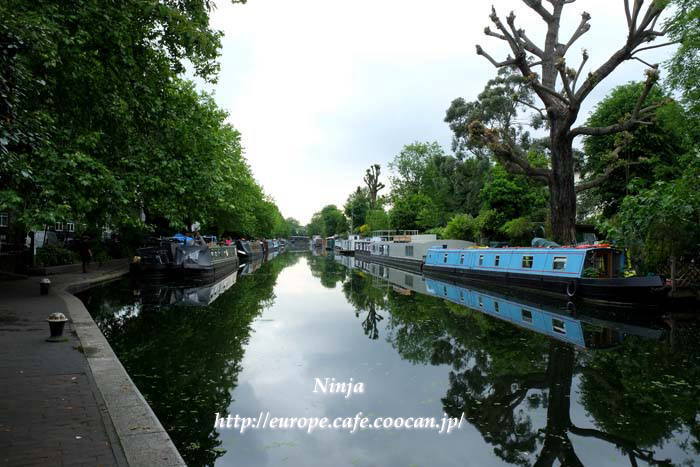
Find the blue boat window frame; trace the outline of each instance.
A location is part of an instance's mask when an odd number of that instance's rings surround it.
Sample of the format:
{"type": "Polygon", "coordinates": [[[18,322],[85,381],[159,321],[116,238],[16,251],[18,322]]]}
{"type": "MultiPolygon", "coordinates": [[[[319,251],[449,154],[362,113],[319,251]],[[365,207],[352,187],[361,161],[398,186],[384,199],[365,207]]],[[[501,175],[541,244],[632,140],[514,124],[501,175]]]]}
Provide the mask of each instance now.
{"type": "Polygon", "coordinates": [[[496,255],[494,261],[494,266],[497,267],[500,265],[500,255],[496,255]]]}
{"type": "Polygon", "coordinates": [[[552,262],[552,269],[555,270],[565,270],[566,268],[568,257],[564,256],[554,256],[552,262]]]}
{"type": "Polygon", "coordinates": [[[482,255],[479,255],[478,265],[481,266],[483,266],[483,262],[484,262],[485,255],[481,254],[482,255]]]}
{"type": "Polygon", "coordinates": [[[521,317],[522,321],[531,324],[533,323],[533,316],[531,310],[521,309],[521,317]]]}
{"type": "Polygon", "coordinates": [[[448,254],[446,253],[444,254],[443,263],[446,264],[447,264],[448,260],[448,254]]]}
{"type": "Polygon", "coordinates": [[[460,257],[460,265],[463,265],[464,263],[465,258],[465,254],[461,254],[460,257]]]}
{"type": "Polygon", "coordinates": [[[479,307],[483,308],[483,298],[480,294],[478,297],[478,303],[479,307]]]}
{"type": "Polygon", "coordinates": [[[524,269],[532,269],[534,264],[534,255],[523,255],[521,259],[521,267],[524,269]]]}
{"type": "Polygon", "coordinates": [[[498,301],[494,301],[494,309],[496,313],[500,313],[500,306],[498,301]]]}

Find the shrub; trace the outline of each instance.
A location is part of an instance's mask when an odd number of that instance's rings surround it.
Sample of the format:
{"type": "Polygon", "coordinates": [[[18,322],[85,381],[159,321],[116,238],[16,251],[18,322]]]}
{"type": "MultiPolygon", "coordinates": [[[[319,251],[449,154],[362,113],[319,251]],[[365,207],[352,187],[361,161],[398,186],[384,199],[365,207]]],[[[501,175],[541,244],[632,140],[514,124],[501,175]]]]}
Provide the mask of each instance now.
{"type": "Polygon", "coordinates": [[[47,267],[71,264],[79,262],[78,255],[73,251],[54,245],[47,245],[38,249],[37,248],[36,261],[37,265],[47,267]]]}

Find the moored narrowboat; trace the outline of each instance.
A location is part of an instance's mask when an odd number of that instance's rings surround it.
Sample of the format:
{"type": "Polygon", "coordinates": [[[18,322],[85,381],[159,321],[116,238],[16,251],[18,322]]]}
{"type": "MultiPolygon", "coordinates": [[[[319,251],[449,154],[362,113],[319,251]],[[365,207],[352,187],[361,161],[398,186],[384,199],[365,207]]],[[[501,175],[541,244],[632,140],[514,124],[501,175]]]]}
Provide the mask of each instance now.
{"type": "Polygon", "coordinates": [[[131,273],[140,274],[171,276],[183,276],[218,275],[228,273],[236,269],[238,265],[237,249],[233,246],[218,246],[203,244],[195,244],[192,238],[181,236],[175,236],[171,238],[162,239],[152,242],[150,246],[139,248],[130,266],[131,273]]]}
{"type": "Polygon", "coordinates": [[[425,260],[424,272],[487,282],[538,290],[568,297],[621,305],[643,304],[648,305],[657,302],[667,294],[664,282],[659,276],[625,277],[625,255],[623,251],[602,245],[585,245],[574,247],[534,248],[461,248],[457,249],[434,247],[429,250],[425,260]]]}
{"type": "Polygon", "coordinates": [[[241,261],[245,261],[250,262],[263,257],[263,249],[261,244],[259,241],[255,240],[250,241],[246,240],[236,240],[237,253],[241,261]]]}

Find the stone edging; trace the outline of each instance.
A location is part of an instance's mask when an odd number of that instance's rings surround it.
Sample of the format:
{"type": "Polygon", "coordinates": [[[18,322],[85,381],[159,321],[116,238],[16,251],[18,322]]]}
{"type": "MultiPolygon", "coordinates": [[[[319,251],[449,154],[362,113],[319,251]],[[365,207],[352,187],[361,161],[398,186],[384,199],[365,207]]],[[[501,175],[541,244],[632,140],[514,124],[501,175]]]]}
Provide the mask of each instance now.
{"type": "Polygon", "coordinates": [[[90,288],[100,283],[118,278],[124,275],[127,271],[120,270],[94,279],[65,285],[55,292],[65,301],[74,328],[80,341],[95,383],[107,408],[108,415],[129,466],[186,466],[176,447],[152,410],[127,373],[111,347],[83,304],[73,293],[90,288]]]}

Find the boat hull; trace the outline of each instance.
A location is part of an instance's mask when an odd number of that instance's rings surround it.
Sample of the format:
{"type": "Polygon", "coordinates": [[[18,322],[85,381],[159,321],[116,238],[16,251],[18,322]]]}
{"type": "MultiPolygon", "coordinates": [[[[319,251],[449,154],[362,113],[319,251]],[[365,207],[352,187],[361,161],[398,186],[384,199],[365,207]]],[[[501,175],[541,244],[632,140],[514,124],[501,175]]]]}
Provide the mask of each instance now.
{"type": "Polygon", "coordinates": [[[399,258],[388,256],[383,256],[367,254],[356,254],[356,257],[361,260],[395,267],[413,272],[420,272],[422,267],[423,262],[418,259],[399,258]]]}
{"type": "Polygon", "coordinates": [[[660,304],[667,297],[667,290],[662,279],[658,276],[602,279],[594,278],[572,278],[542,275],[524,274],[509,272],[504,273],[498,272],[436,266],[425,264],[422,270],[429,274],[449,278],[459,278],[477,282],[497,284],[544,292],[548,294],[589,301],[621,306],[650,305],[660,304]]]}

